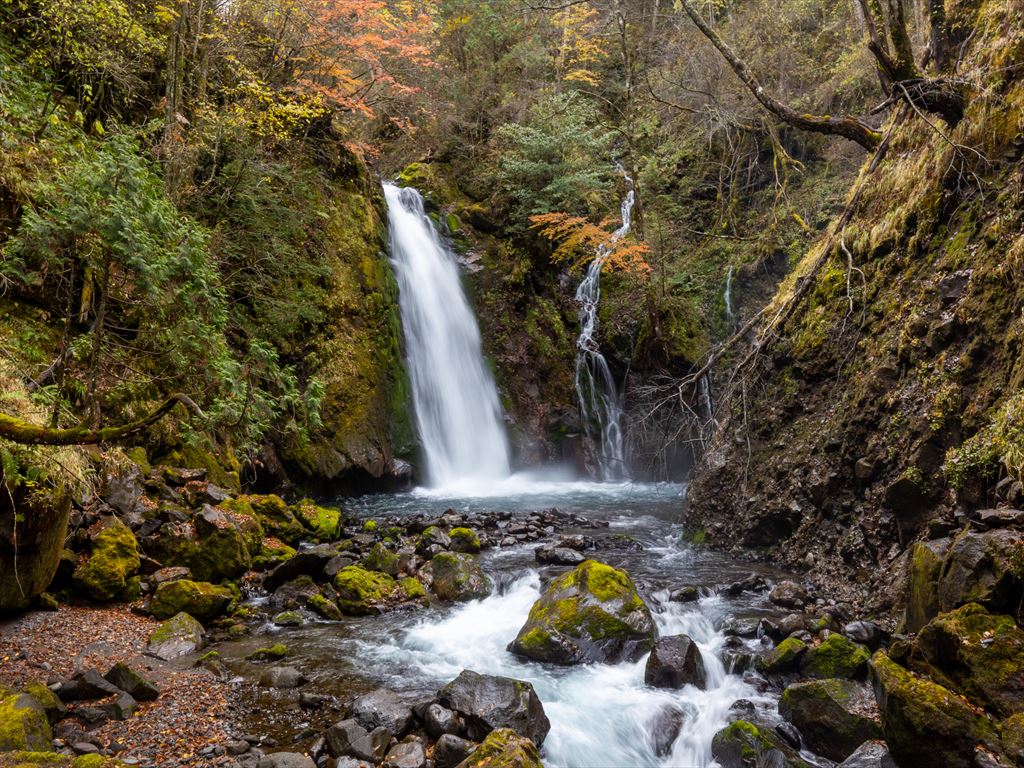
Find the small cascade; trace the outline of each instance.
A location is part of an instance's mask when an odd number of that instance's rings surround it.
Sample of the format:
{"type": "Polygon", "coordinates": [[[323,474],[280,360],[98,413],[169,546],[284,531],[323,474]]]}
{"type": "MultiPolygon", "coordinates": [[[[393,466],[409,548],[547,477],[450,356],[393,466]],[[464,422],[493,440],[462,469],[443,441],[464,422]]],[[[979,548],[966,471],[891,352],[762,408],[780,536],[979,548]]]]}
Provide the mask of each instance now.
{"type": "Polygon", "coordinates": [[[577,343],[575,382],[581,415],[587,436],[598,443],[600,476],[604,480],[618,480],[628,478],[628,469],[625,459],[622,426],[622,405],[617,388],[606,361],[595,338],[597,330],[601,272],[613,244],[629,233],[635,196],[632,179],[623,170],[622,174],[630,188],[621,204],[621,226],[612,234],[610,244],[598,250],[576,292],[581,330],[577,343]]]}
{"type": "Polygon", "coordinates": [[[723,296],[726,317],[729,322],[730,326],[734,323],[735,317],[732,302],[732,297],[731,292],[733,276],[733,268],[730,264],[728,268],[723,296]]]}
{"type": "Polygon", "coordinates": [[[416,190],[385,183],[390,239],[390,258],[399,287],[399,301],[415,415],[430,485],[441,487],[468,481],[494,481],[510,475],[509,450],[496,386],[484,360],[478,325],[465,295],[454,256],[445,245],[424,210],[423,198],[416,190]]]}

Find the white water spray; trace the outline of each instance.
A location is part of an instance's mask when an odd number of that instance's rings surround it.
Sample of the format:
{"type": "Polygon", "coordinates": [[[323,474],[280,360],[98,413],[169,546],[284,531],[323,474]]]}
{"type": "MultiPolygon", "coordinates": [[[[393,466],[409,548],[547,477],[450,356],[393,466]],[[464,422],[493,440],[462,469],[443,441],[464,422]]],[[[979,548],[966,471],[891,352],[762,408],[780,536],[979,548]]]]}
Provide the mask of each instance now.
{"type": "Polygon", "coordinates": [[[611,372],[595,338],[598,322],[598,311],[600,296],[600,281],[602,269],[616,242],[629,233],[635,196],[632,180],[623,170],[623,176],[630,188],[621,204],[622,224],[612,235],[608,244],[599,248],[576,292],[581,330],[577,343],[575,383],[584,428],[589,438],[598,440],[600,473],[603,480],[614,480],[628,478],[628,468],[625,461],[622,428],[622,404],[611,372]]]}
{"type": "Polygon", "coordinates": [[[728,268],[723,296],[726,316],[730,324],[734,321],[735,317],[732,305],[732,300],[731,291],[733,275],[733,268],[730,264],[728,268]]]}
{"type": "Polygon", "coordinates": [[[390,257],[399,287],[399,301],[415,415],[431,486],[445,486],[462,481],[489,481],[507,478],[510,472],[509,452],[496,386],[483,358],[479,328],[462,288],[457,264],[424,211],[423,199],[416,190],[384,184],[390,235],[390,257]]]}

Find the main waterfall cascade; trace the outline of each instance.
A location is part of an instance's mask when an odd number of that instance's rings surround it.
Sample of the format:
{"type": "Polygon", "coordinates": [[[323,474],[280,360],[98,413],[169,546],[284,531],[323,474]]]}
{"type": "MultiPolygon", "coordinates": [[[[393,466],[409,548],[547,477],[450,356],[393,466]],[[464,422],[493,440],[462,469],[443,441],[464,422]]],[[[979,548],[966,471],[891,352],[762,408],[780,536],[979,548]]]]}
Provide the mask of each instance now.
{"type": "Polygon", "coordinates": [[[399,300],[416,424],[422,444],[429,484],[436,486],[503,479],[510,475],[509,449],[494,379],[484,362],[479,327],[462,288],[459,271],[454,258],[425,212],[423,198],[417,190],[384,184],[390,235],[390,258],[399,287],[399,300]]]}
{"type": "Polygon", "coordinates": [[[598,325],[601,272],[614,244],[629,232],[635,196],[632,179],[623,171],[629,189],[621,204],[621,225],[612,235],[609,244],[600,248],[588,267],[586,275],[576,290],[581,331],[577,341],[577,353],[575,369],[575,385],[583,424],[587,435],[598,442],[600,476],[606,481],[627,479],[629,475],[624,452],[621,399],[607,363],[595,338],[598,325]]]}

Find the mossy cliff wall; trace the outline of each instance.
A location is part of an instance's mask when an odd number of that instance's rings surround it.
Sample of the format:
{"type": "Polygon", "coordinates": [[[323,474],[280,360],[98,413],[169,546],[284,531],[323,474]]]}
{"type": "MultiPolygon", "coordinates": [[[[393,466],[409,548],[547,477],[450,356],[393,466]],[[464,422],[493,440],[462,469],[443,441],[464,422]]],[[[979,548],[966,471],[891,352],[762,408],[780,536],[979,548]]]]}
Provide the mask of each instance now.
{"type": "MultiPolygon", "coordinates": [[[[874,172],[866,164],[858,181],[864,191],[850,223],[835,241],[829,258],[778,334],[746,371],[730,402],[720,404],[720,427],[694,476],[689,495],[688,525],[714,545],[752,552],[789,567],[805,569],[840,593],[885,609],[897,603],[909,545],[914,539],[957,526],[956,513],[1004,500],[1020,504],[1020,485],[1005,479],[1024,446],[1022,339],[1024,335],[1024,98],[1024,26],[1019,5],[1002,2],[947,2],[952,19],[968,40],[957,77],[970,84],[966,116],[955,128],[901,106],[887,153],[874,172]]],[[[774,304],[780,308],[821,249],[821,242],[780,288],[774,304]]]]}

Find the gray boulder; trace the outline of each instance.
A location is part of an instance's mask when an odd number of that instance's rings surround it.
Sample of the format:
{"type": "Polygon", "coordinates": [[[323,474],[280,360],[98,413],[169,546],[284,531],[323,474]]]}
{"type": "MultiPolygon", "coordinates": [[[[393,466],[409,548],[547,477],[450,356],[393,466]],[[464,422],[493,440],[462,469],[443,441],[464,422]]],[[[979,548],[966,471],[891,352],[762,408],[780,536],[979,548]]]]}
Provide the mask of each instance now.
{"type": "Polygon", "coordinates": [[[550,723],[531,683],[504,677],[480,674],[465,669],[457,678],[442,688],[437,695],[438,703],[458,713],[465,719],[468,738],[480,741],[495,729],[510,728],[540,746],[550,729],[550,723]]]}
{"type": "Polygon", "coordinates": [[[392,735],[383,727],[368,731],[354,719],[347,719],[334,724],[324,733],[329,754],[333,757],[350,756],[377,764],[384,758],[392,735]]]}
{"type": "Polygon", "coordinates": [[[477,747],[475,743],[451,734],[444,734],[436,742],[434,753],[434,760],[435,768],[455,768],[472,754],[477,747]]]}
{"type": "Polygon", "coordinates": [[[379,727],[384,727],[395,737],[400,738],[409,730],[413,716],[411,708],[402,702],[400,698],[392,692],[384,689],[379,689],[359,697],[353,702],[350,714],[362,727],[369,731],[379,727]]]}
{"type": "Polygon", "coordinates": [[[181,656],[196,652],[203,647],[205,640],[205,632],[201,624],[188,613],[181,612],[164,622],[160,626],[150,637],[147,649],[148,654],[164,660],[172,660],[181,656]]]}
{"type": "Polygon", "coordinates": [[[702,689],[706,689],[706,670],[699,650],[696,644],[687,635],[676,635],[660,638],[655,641],[645,669],[645,683],[653,687],[664,688],[681,688],[688,683],[702,689]]]}

